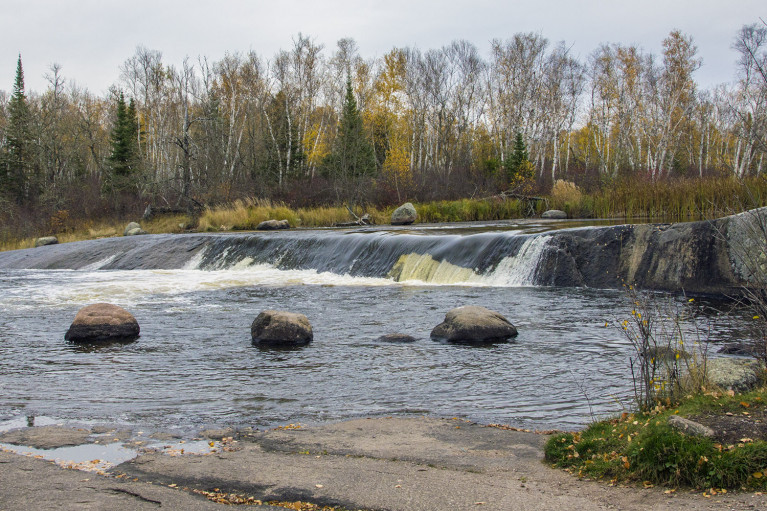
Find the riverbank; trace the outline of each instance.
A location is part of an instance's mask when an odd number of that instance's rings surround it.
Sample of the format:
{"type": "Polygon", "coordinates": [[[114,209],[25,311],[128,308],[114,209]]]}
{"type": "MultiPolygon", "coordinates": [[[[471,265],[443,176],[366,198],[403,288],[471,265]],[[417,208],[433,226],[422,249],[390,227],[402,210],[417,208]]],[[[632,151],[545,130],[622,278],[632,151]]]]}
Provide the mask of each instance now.
{"type": "Polygon", "coordinates": [[[765,509],[767,496],[756,493],[734,493],[705,497],[700,492],[674,491],[659,487],[614,486],[578,478],[543,464],[543,446],[549,435],[470,423],[459,419],[418,418],[361,419],[309,428],[294,425],[267,431],[243,431],[214,442],[214,448],[203,454],[147,452],[105,471],[105,475],[59,468],[45,461],[0,451],[0,508],[5,509],[179,509],[214,509],[233,494],[244,500],[312,503],[321,506],[340,506],[345,509],[418,511],[488,509],[541,510],[580,509],[584,510],[611,509],[640,510],[683,509],[765,509]]]}
{"type": "MultiPolygon", "coordinates": [[[[415,202],[419,223],[483,222],[536,217],[548,209],[564,210],[570,218],[625,219],[625,223],[660,222],[681,222],[713,219],[767,205],[767,179],[757,177],[741,179],[722,177],[679,179],[654,182],[636,178],[619,180],[587,192],[569,182],[557,181],[548,193],[528,199],[515,195],[422,202],[415,202]]],[[[250,197],[208,207],[193,216],[182,214],[164,214],[141,222],[143,230],[152,234],[253,230],[262,221],[272,219],[287,219],[291,227],[311,228],[331,226],[356,221],[345,205],[327,205],[311,207],[292,207],[285,203],[250,197]]],[[[10,224],[0,231],[0,251],[33,247],[38,236],[56,235],[61,243],[121,235],[127,222],[142,220],[137,215],[133,217],[102,216],[99,220],[71,218],[68,211],[58,211],[48,220],[38,219],[36,228],[27,228],[24,235],[14,234],[10,224]]],[[[392,212],[400,204],[384,205],[370,204],[353,208],[357,218],[366,215],[377,225],[389,224],[392,212]]]]}

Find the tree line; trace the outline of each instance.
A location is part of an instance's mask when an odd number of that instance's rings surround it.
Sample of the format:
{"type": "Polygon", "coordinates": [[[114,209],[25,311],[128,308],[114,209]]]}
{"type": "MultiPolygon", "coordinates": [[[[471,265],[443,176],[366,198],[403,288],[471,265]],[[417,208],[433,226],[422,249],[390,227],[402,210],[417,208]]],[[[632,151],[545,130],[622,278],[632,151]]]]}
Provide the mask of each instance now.
{"type": "Polygon", "coordinates": [[[734,82],[703,90],[694,79],[701,62],[692,37],[672,30],[658,56],[633,45],[603,44],[584,59],[574,58],[565,42],[553,44],[537,33],[519,33],[506,40],[492,40],[489,55],[483,57],[472,43],[461,40],[437,49],[395,48],[379,58],[363,59],[353,39],[341,39],[331,52],[300,33],[290,48],[266,59],[256,53],[230,53],[218,61],[186,58],[179,66],[164,64],[162,52],[141,47],[120,66],[120,79],[103,98],[77,86],[68,86],[60,65],[51,66],[43,93],[25,92],[21,55],[12,92],[0,92],[0,213],[6,221],[21,222],[38,212],[48,215],[63,211],[85,217],[141,210],[148,203],[191,209],[250,196],[278,199],[297,206],[333,203],[359,204],[485,196],[526,184],[544,190],[560,178],[593,188],[628,176],[653,180],[716,174],[759,175],[765,170],[767,119],[767,27],[749,24],[739,31],[732,44],[739,54],[734,82]]]}

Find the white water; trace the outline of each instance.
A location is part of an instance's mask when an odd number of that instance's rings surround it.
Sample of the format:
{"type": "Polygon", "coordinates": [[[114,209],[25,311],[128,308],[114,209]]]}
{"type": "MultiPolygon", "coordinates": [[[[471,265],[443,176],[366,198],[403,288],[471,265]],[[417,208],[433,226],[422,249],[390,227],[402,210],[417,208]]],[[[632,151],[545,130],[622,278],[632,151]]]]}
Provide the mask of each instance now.
{"type": "Polygon", "coordinates": [[[98,270],[115,258],[111,256],[80,270],[37,270],[29,272],[50,283],[31,289],[10,288],[4,301],[15,301],[14,296],[21,292],[25,303],[43,303],[55,306],[101,302],[117,302],[129,305],[151,295],[181,295],[196,292],[242,287],[268,286],[272,287],[301,285],[320,286],[353,286],[367,287],[390,286],[447,286],[492,287],[519,287],[532,285],[537,263],[547,239],[545,235],[526,240],[517,255],[504,258],[493,271],[484,274],[443,261],[437,262],[427,254],[411,254],[403,257],[407,259],[407,277],[399,281],[391,278],[352,276],[306,269],[282,270],[271,264],[257,263],[247,256],[225,269],[209,270],[197,270],[204,257],[204,250],[198,253],[180,270],[98,270]]]}

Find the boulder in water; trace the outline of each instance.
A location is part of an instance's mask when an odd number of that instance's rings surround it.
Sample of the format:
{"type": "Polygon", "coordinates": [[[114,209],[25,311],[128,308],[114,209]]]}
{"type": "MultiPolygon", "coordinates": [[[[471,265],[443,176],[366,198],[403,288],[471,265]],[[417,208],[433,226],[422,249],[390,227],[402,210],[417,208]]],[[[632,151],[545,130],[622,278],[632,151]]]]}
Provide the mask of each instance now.
{"type": "Polygon", "coordinates": [[[272,346],[298,346],[310,343],[313,339],[313,333],[312,328],[307,317],[303,314],[272,310],[267,310],[260,313],[253,322],[251,328],[252,344],[272,346]]]}
{"type": "Polygon", "coordinates": [[[49,236],[45,237],[41,237],[36,239],[35,242],[35,247],[47,246],[48,245],[58,244],[59,242],[56,236],[49,236]]]}
{"type": "Polygon", "coordinates": [[[147,232],[143,230],[139,224],[135,222],[130,222],[126,227],[124,231],[124,236],[140,235],[147,234],[147,232]]]}
{"type": "Polygon", "coordinates": [[[392,225],[409,225],[415,222],[417,218],[417,212],[412,203],[408,202],[399,207],[392,213],[391,222],[392,225]]]}
{"type": "Polygon", "coordinates": [[[290,228],[289,222],[287,219],[279,220],[270,219],[262,222],[257,225],[256,230],[281,230],[290,228]]]}
{"type": "Polygon", "coordinates": [[[546,219],[567,219],[567,213],[561,210],[552,209],[544,212],[541,216],[541,218],[546,219]]]}
{"type": "Polygon", "coordinates": [[[410,335],[398,333],[393,334],[387,334],[380,337],[376,339],[377,342],[400,343],[410,343],[418,340],[410,335]]]}
{"type": "Polygon", "coordinates": [[[65,336],[66,341],[77,342],[97,342],[132,341],[139,337],[140,327],[134,316],[124,309],[116,305],[105,303],[97,303],[82,308],[77,314],[65,336]]]}
{"type": "Polygon", "coordinates": [[[480,306],[463,306],[451,310],[447,313],[443,322],[435,327],[431,333],[431,339],[442,341],[464,343],[483,343],[506,342],[518,334],[516,327],[503,316],[496,312],[480,306]]]}

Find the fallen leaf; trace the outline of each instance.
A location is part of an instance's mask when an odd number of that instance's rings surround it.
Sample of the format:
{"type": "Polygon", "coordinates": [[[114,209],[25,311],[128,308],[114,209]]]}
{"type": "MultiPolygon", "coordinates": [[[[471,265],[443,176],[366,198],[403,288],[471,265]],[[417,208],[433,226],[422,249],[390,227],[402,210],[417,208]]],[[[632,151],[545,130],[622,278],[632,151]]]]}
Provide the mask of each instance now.
{"type": "Polygon", "coordinates": [[[315,487],[318,488],[322,488],[325,487],[321,484],[316,484],[315,487]]]}

